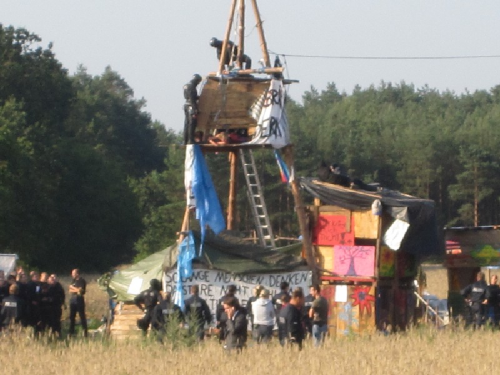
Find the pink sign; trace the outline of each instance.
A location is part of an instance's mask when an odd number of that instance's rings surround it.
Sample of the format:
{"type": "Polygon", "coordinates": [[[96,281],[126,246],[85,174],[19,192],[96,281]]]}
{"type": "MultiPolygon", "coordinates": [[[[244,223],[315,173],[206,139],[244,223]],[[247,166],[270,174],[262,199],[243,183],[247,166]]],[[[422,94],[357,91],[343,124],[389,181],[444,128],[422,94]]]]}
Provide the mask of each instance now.
{"type": "Polygon", "coordinates": [[[365,276],[369,277],[374,276],[375,260],[375,246],[354,246],[336,245],[333,250],[334,254],[333,255],[334,261],[333,272],[338,275],[345,276],[365,276]]]}
{"type": "Polygon", "coordinates": [[[313,234],[313,243],[317,245],[354,245],[354,232],[351,230],[350,232],[346,232],[347,217],[340,215],[319,215],[313,234]]]}

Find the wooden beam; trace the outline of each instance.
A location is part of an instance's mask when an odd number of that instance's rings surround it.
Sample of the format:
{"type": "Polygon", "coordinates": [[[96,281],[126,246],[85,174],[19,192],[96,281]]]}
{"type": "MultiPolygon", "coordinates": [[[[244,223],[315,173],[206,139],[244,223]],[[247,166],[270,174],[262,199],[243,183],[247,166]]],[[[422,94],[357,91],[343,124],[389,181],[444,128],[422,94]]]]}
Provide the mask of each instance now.
{"type": "Polygon", "coordinates": [[[238,29],[239,37],[239,41],[237,57],[237,61],[236,63],[238,68],[242,69],[242,57],[244,54],[245,43],[244,42],[245,38],[244,34],[245,30],[245,0],[240,0],[239,17],[240,18],[239,23],[239,31],[238,29]]]}
{"type": "Polygon", "coordinates": [[[219,75],[220,75],[224,69],[224,62],[229,39],[230,33],[232,27],[237,0],[233,0],[231,6],[230,10],[230,14],[223,42],[219,64],[219,71],[218,69],[219,75]]]}
{"type": "Polygon", "coordinates": [[[238,155],[234,150],[229,153],[230,168],[229,195],[228,202],[227,225],[227,230],[234,230],[235,228],[236,207],[237,189],[237,167],[238,155]]]}
{"type": "Polygon", "coordinates": [[[252,0],[252,3],[256,21],[257,22],[256,26],[258,31],[259,36],[261,45],[261,49],[264,61],[266,67],[271,67],[270,60],[267,48],[267,45],[264,33],[262,26],[262,22],[258,8],[256,0],[252,0]]]}
{"type": "Polygon", "coordinates": [[[291,190],[294,197],[295,205],[295,209],[298,217],[300,230],[301,232],[303,245],[305,252],[308,265],[312,272],[312,279],[313,283],[319,283],[319,274],[312,245],[312,241],[307,223],[306,208],[303,203],[300,193],[300,188],[297,179],[293,178],[294,159],[293,154],[293,145],[287,145],[282,150],[286,162],[292,174],[290,182],[291,190]]]}
{"type": "MultiPolygon", "coordinates": [[[[212,72],[207,75],[210,77],[217,76],[223,74],[239,75],[260,74],[266,74],[281,73],[285,70],[284,69],[283,67],[268,67],[264,68],[248,69],[236,70],[226,71],[222,68],[218,73],[212,72]]],[[[294,81],[288,80],[288,82],[294,82],[294,81]]]]}

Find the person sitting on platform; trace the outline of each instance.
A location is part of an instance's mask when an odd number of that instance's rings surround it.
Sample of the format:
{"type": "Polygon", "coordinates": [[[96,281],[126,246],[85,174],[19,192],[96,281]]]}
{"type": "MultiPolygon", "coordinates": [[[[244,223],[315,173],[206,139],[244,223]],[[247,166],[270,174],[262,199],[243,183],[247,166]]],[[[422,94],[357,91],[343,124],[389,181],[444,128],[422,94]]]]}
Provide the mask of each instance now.
{"type": "Polygon", "coordinates": [[[227,143],[232,144],[238,144],[248,142],[249,140],[247,129],[230,129],[228,130],[227,139],[227,143]]]}
{"type": "MultiPolygon", "coordinates": [[[[226,50],[224,56],[224,65],[230,65],[231,63],[236,61],[238,54],[238,46],[233,43],[235,42],[228,40],[226,50]]],[[[223,45],[223,41],[213,37],[210,41],[210,45],[215,48],[216,48],[217,52],[217,58],[220,62],[221,58],[223,45]]],[[[251,69],[252,62],[250,57],[244,54],[241,57],[241,63],[242,69],[251,69]]]]}
{"type": "Polygon", "coordinates": [[[325,162],[322,161],[318,170],[318,177],[320,181],[334,184],[355,189],[359,189],[367,191],[379,191],[379,188],[365,183],[359,179],[350,177],[346,175],[342,174],[341,170],[338,164],[334,163],[327,167],[325,162]]]}
{"type": "Polygon", "coordinates": [[[215,135],[211,136],[208,137],[208,141],[210,144],[217,145],[224,145],[228,143],[227,139],[227,135],[225,130],[223,129],[217,129],[215,135]]]}

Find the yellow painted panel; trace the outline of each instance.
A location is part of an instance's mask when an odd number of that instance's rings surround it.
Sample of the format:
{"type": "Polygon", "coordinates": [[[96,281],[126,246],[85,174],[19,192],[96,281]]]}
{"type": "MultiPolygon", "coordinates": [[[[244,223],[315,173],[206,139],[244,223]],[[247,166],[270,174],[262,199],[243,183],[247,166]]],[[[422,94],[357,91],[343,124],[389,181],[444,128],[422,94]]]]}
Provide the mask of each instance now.
{"type": "Polygon", "coordinates": [[[355,238],[378,239],[378,216],[372,214],[371,211],[367,211],[363,212],[353,212],[355,230],[354,228],[355,238]]]}
{"type": "Polygon", "coordinates": [[[327,269],[325,270],[333,271],[333,246],[317,246],[316,248],[316,252],[318,259],[320,268],[327,269]]]}

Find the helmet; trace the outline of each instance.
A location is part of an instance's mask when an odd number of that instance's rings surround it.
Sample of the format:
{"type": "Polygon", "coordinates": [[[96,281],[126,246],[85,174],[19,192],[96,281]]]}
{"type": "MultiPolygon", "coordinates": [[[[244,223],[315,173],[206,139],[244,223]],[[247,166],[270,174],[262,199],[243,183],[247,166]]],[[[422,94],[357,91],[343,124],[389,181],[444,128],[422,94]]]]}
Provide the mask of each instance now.
{"type": "Polygon", "coordinates": [[[218,41],[218,39],[214,37],[210,39],[210,45],[213,47],[215,47],[218,41]]]}
{"type": "Polygon", "coordinates": [[[161,282],[157,279],[152,279],[151,278],[150,283],[151,288],[157,291],[160,291],[162,288],[161,282]]]}
{"type": "Polygon", "coordinates": [[[194,74],[191,81],[197,84],[200,82],[201,82],[202,78],[199,74],[194,74]]]}

